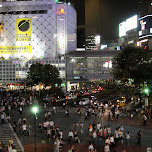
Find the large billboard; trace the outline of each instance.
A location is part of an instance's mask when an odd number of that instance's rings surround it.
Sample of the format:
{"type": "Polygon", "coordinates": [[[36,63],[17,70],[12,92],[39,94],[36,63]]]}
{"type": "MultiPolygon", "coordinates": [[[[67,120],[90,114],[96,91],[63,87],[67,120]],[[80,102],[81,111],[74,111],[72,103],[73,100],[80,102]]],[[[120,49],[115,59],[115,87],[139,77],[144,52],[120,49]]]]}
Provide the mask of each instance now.
{"type": "Polygon", "coordinates": [[[16,21],[16,41],[31,41],[31,18],[17,18],[16,21]]]}
{"type": "Polygon", "coordinates": [[[132,17],[127,19],[126,22],[126,32],[131,30],[137,28],[138,23],[137,25],[138,21],[138,18],[136,14],[135,16],[132,17]]]}
{"type": "Polygon", "coordinates": [[[126,22],[125,21],[119,24],[119,37],[127,36],[126,35],[126,22]]]}
{"type": "Polygon", "coordinates": [[[139,27],[139,38],[147,37],[148,36],[152,36],[152,21],[151,23],[152,19],[152,16],[150,15],[146,15],[148,16],[145,16],[139,19],[140,24],[139,27]]]}

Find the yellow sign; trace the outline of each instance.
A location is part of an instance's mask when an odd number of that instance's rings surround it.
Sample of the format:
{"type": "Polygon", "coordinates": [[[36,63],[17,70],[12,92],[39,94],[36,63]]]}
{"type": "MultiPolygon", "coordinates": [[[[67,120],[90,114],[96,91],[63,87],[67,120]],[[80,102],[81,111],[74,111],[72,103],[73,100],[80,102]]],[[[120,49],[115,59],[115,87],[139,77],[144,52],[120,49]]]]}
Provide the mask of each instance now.
{"type": "Polygon", "coordinates": [[[16,20],[16,41],[31,41],[31,18],[19,18],[17,19],[16,20]]]}
{"type": "Polygon", "coordinates": [[[20,54],[31,53],[31,46],[0,46],[0,54],[20,54]]]}

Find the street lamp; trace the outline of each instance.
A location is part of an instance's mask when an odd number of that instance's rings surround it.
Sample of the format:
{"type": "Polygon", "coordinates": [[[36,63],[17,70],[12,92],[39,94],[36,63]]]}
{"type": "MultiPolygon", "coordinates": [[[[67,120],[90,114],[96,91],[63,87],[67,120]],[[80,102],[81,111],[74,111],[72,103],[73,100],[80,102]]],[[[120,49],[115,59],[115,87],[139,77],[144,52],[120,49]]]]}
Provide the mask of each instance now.
{"type": "Polygon", "coordinates": [[[36,137],[36,122],[38,110],[38,106],[34,106],[33,108],[32,106],[32,111],[34,114],[34,120],[35,134],[35,143],[34,152],[37,152],[37,148],[36,137]]]}
{"type": "Polygon", "coordinates": [[[147,88],[145,88],[144,91],[148,96],[149,94],[149,89],[147,88]]]}

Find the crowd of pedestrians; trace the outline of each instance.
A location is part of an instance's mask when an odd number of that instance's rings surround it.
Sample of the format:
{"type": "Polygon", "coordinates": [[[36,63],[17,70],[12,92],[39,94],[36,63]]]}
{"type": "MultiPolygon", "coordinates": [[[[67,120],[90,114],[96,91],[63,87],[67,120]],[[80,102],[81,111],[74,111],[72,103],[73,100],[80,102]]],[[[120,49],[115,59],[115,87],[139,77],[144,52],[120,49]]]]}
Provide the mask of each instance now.
{"type": "MultiPolygon", "coordinates": [[[[54,142],[54,148],[55,152],[61,152],[65,142],[71,144],[71,146],[68,152],[74,152],[74,144],[81,144],[81,136],[86,135],[89,137],[90,141],[88,148],[88,152],[95,152],[97,151],[95,147],[96,141],[100,142],[105,143],[104,148],[104,152],[116,152],[115,147],[118,145],[130,145],[130,140],[132,136],[129,131],[125,129],[122,125],[117,128],[111,128],[111,125],[105,126],[99,121],[96,123],[95,121],[91,122],[90,121],[92,117],[98,117],[104,119],[104,115],[106,106],[101,105],[103,104],[96,103],[96,104],[92,103],[90,106],[86,106],[85,112],[83,114],[80,107],[75,111],[80,117],[85,118],[78,122],[74,122],[67,134],[63,134],[64,130],[62,130],[62,126],[55,125],[55,120],[53,120],[52,113],[54,117],[58,113],[57,108],[46,103],[44,103],[45,114],[44,115],[44,121],[38,124],[39,130],[40,132],[45,134],[49,142],[54,142]],[[88,128],[85,128],[88,121],[89,123],[88,128]]],[[[15,133],[17,129],[22,131],[22,136],[26,137],[31,135],[32,127],[26,118],[22,117],[24,108],[30,105],[30,101],[22,97],[12,97],[10,93],[5,97],[1,97],[0,109],[1,111],[1,125],[5,124],[5,118],[9,123],[13,118],[15,114],[15,109],[17,109],[17,113],[19,116],[19,120],[13,120],[12,126],[15,133]]],[[[109,110],[107,116],[107,121],[112,121],[115,119],[119,119],[120,112],[118,107],[112,105],[109,110]]],[[[11,138],[7,146],[8,152],[15,152],[15,147],[13,146],[13,142],[11,138]]],[[[63,108],[65,112],[64,118],[67,119],[70,117],[70,113],[67,107],[66,108],[66,103],[63,103],[63,108]]],[[[141,141],[142,135],[141,131],[139,131],[136,136],[137,140],[137,145],[141,145],[141,141]]],[[[147,119],[145,114],[144,117],[144,123],[146,126],[147,119]]],[[[0,150],[3,147],[0,141],[0,150]]]]}
{"type": "MultiPolygon", "coordinates": [[[[30,104],[29,100],[27,100],[23,97],[19,97],[18,95],[14,95],[10,93],[8,93],[4,95],[1,94],[0,101],[0,113],[1,123],[0,123],[2,126],[7,122],[12,124],[13,131],[16,132],[16,129],[21,130],[23,134],[23,136],[29,136],[31,131],[31,125],[29,124],[27,124],[27,122],[26,118],[22,118],[23,110],[26,107],[30,105],[30,104]],[[14,119],[15,114],[20,116],[19,120],[14,119]]],[[[8,142],[8,146],[3,144],[0,140],[0,151],[16,152],[15,146],[13,144],[13,140],[11,136],[10,139],[8,142]]]]}

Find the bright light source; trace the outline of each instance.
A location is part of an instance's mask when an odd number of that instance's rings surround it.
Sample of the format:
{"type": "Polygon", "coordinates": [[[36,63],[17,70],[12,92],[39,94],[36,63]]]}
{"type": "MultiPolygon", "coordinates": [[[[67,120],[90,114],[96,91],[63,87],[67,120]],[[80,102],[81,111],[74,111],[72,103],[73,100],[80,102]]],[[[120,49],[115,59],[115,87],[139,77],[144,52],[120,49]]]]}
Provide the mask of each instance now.
{"type": "Polygon", "coordinates": [[[0,6],[1,7],[2,7],[1,3],[0,6]]]}
{"type": "Polygon", "coordinates": [[[38,107],[33,107],[32,110],[35,115],[38,111],[38,107]]]}
{"type": "Polygon", "coordinates": [[[147,89],[144,90],[145,93],[149,93],[149,90],[147,89]]]}
{"type": "Polygon", "coordinates": [[[70,3],[67,4],[70,5],[70,3]]]}

